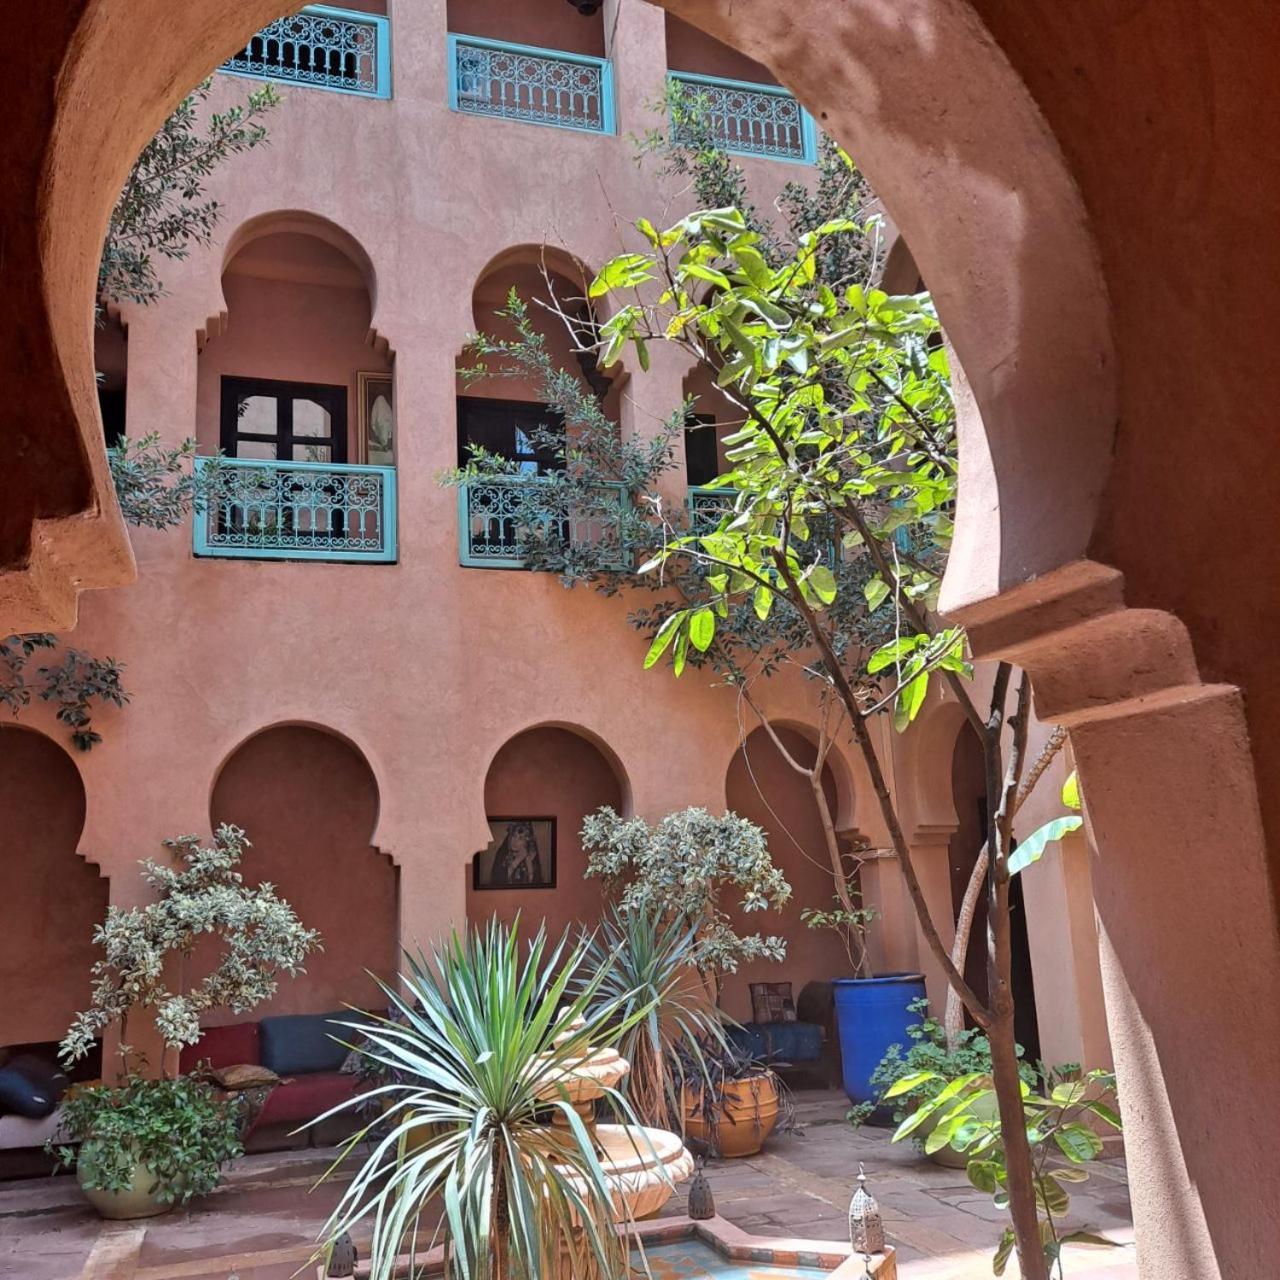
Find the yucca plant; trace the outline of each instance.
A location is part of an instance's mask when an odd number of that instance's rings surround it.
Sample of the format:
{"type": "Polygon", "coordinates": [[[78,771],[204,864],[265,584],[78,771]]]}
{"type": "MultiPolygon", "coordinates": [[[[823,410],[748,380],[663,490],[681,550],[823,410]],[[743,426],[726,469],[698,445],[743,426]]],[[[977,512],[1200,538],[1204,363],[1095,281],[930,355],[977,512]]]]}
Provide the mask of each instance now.
{"type": "Polygon", "coordinates": [[[620,1087],[645,1124],[665,1129],[682,1129],[681,1092],[691,1070],[705,1081],[704,1044],[721,1050],[726,1044],[722,1021],[697,974],[697,929],[678,919],[663,922],[651,911],[613,909],[587,944],[584,973],[593,974],[597,1004],[611,1004],[623,1012],[629,1024],[619,1043],[619,1052],[631,1062],[631,1071],[620,1087]]]}
{"type": "MultiPolygon", "coordinates": [[[[369,1151],[324,1228],[325,1256],[342,1233],[371,1234],[370,1280],[392,1280],[400,1253],[416,1254],[443,1239],[448,1274],[463,1280],[538,1280],[568,1267],[573,1276],[615,1277],[626,1272],[626,1243],[614,1228],[622,1206],[615,1205],[593,1137],[561,1086],[548,1093],[547,1083],[572,1072],[572,1061],[620,1040],[649,1010],[630,990],[602,999],[603,974],[577,982],[591,940],[549,946],[542,928],[524,950],[513,930],[496,921],[409,959],[403,994],[382,985],[393,1017],[345,1024],[361,1034],[352,1047],[391,1076],[391,1082],[363,1097],[381,1102],[384,1115],[351,1137],[329,1175],[368,1137],[369,1151]]],[[[603,1103],[621,1123],[635,1123],[632,1110],[617,1089],[607,1088],[603,1103]]],[[[355,1107],[355,1099],[327,1115],[355,1107]]]]}

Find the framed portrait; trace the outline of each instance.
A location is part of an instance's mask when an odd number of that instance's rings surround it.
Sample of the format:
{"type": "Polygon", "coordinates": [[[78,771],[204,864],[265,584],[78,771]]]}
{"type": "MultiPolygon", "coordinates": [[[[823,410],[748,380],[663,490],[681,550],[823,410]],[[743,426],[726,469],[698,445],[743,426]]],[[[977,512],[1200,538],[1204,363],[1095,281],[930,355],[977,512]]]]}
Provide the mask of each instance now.
{"type": "Polygon", "coordinates": [[[358,438],[359,462],[370,465],[391,466],[395,464],[395,425],[392,376],[387,373],[362,371],[357,374],[358,408],[358,438]]]}
{"type": "Polygon", "coordinates": [[[556,819],[552,817],[489,817],[491,840],[487,848],[476,855],[473,864],[473,885],[475,890],[554,889],[556,882],[556,819]]]}

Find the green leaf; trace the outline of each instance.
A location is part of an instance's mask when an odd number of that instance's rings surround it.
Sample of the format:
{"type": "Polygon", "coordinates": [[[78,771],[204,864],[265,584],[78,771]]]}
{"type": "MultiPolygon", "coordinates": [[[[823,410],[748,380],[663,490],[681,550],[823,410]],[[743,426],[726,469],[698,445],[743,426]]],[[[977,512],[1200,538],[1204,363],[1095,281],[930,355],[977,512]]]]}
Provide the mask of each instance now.
{"type": "Polygon", "coordinates": [[[704,607],[695,612],[690,620],[689,631],[690,641],[698,651],[705,652],[710,646],[713,641],[715,633],[715,616],[712,609],[704,607]]]}
{"type": "Polygon", "coordinates": [[[1053,1133],[1054,1141],[1066,1157],[1076,1163],[1083,1163],[1093,1160],[1101,1153],[1103,1146],[1101,1138],[1085,1125],[1074,1123],[1060,1127],[1053,1133]]]}
{"type": "Polygon", "coordinates": [[[1009,857],[1009,875],[1016,874],[1040,859],[1049,844],[1060,840],[1068,834],[1080,828],[1083,820],[1078,815],[1064,815],[1043,825],[1022,841],[1009,857]]]}
{"type": "Polygon", "coordinates": [[[1070,1208],[1070,1198],[1066,1190],[1054,1178],[1051,1173],[1035,1180],[1036,1200],[1046,1211],[1058,1217],[1068,1212],[1070,1208]]]}
{"type": "Polygon", "coordinates": [[[644,670],[650,669],[659,659],[674,639],[681,620],[687,612],[682,610],[670,615],[662,624],[657,632],[645,658],[643,665],[644,670]]]}
{"type": "Polygon", "coordinates": [[[647,255],[631,253],[621,255],[606,264],[592,282],[588,291],[590,297],[600,297],[614,290],[631,287],[653,278],[652,261],[647,255]]]}
{"type": "Polygon", "coordinates": [[[864,585],[863,592],[870,610],[874,611],[889,595],[889,586],[881,579],[877,577],[871,579],[864,585]]]}
{"type": "Polygon", "coordinates": [[[768,618],[773,602],[773,592],[765,586],[758,586],[755,590],[753,596],[753,605],[755,613],[759,620],[763,622],[768,618]]]}
{"type": "Polygon", "coordinates": [[[920,1071],[901,1077],[888,1088],[883,1095],[883,1099],[892,1099],[913,1091],[922,1084],[943,1078],[936,1073],[931,1071],[920,1071]]]}
{"type": "Polygon", "coordinates": [[[993,1274],[997,1276],[1003,1276],[1015,1245],[1015,1237],[1012,1229],[1006,1228],[1003,1233],[999,1244],[993,1256],[992,1265],[993,1274]]]}
{"type": "Polygon", "coordinates": [[[835,577],[831,569],[824,565],[816,564],[809,572],[807,580],[813,591],[824,605],[832,604],[836,596],[837,586],[835,577]]]}
{"type": "Polygon", "coordinates": [[[685,668],[689,641],[689,633],[687,628],[680,631],[676,641],[673,653],[673,670],[676,677],[680,676],[685,668]]]}
{"type": "Polygon", "coordinates": [[[1081,807],[1078,774],[1076,770],[1072,770],[1063,785],[1061,794],[1062,802],[1066,807],[1079,811],[1081,807]]]}
{"type": "Polygon", "coordinates": [[[999,1188],[1004,1170],[999,1162],[990,1160],[970,1160],[965,1169],[970,1182],[976,1189],[993,1195],[999,1188]]]}
{"type": "Polygon", "coordinates": [[[900,637],[884,645],[871,656],[867,663],[868,674],[874,674],[897,662],[928,641],[928,636],[919,635],[900,637]]]}

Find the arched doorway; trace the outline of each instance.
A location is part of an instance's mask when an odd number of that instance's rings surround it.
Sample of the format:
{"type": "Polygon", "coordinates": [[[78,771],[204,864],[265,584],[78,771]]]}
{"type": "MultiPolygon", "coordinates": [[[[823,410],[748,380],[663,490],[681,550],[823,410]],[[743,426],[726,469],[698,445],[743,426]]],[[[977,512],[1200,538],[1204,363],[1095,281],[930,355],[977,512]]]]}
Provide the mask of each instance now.
{"type": "Polygon", "coordinates": [[[531,935],[543,922],[551,939],[598,922],[605,902],[601,881],[586,876],[587,857],[579,839],[584,818],[605,804],[622,812],[626,789],[618,767],[595,742],[567,727],[543,726],[524,730],[507,741],[494,756],[485,778],[484,801],[492,838],[488,849],[475,851],[466,863],[466,916],[470,924],[482,924],[495,916],[510,926],[519,914],[522,934],[531,935]],[[505,870],[528,847],[536,851],[536,863],[528,872],[505,870]]]}
{"type": "Polygon", "coordinates": [[[302,725],[280,725],[260,732],[238,746],[223,766],[214,785],[210,808],[212,824],[231,823],[245,829],[252,846],[242,867],[247,880],[272,882],[305,926],[319,930],[324,950],[308,958],[305,975],[282,979],[277,996],[254,1011],[256,1015],[330,1011],[346,1005],[379,1009],[387,1003],[369,973],[391,983],[398,968],[398,872],[391,860],[370,843],[379,814],[378,784],[360,751],[329,731],[302,725]]]}
{"type": "Polygon", "coordinates": [[[92,943],[93,928],[103,920],[108,906],[109,884],[78,852],[86,805],[84,786],[74,762],[58,744],[38,731],[15,726],[0,727],[0,812],[5,836],[0,841],[0,1039],[0,1047],[60,1041],[75,1014],[87,1005],[91,989],[90,967],[101,955],[92,943]]]}

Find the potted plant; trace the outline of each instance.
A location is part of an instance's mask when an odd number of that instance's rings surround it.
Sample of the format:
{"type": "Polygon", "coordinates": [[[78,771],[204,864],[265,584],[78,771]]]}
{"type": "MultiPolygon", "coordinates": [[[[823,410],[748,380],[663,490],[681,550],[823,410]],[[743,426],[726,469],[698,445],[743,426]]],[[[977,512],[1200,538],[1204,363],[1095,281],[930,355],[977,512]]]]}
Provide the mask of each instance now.
{"type": "Polygon", "coordinates": [[[105,955],[92,966],[93,987],[91,1008],[77,1015],[59,1050],[68,1065],[86,1055],[103,1031],[119,1027],[120,1083],[79,1088],[63,1104],[63,1129],[73,1144],[48,1147],[65,1165],[75,1164],[80,1185],[103,1217],[122,1218],[149,1216],[208,1192],[217,1185],[223,1163],[241,1153],[239,1103],[199,1075],[150,1076],[144,1060],[128,1044],[130,1021],[145,1011],[152,1017],[169,1059],[201,1038],[200,1015],[222,1006],[242,1014],[276,993],[279,973],[300,974],[306,956],[321,945],[317,931],[306,929],[271,885],[247,885],[239,868],[249,842],[241,829],[226,824],[217,829],[212,847],[202,847],[195,835],[163,842],[173,855],[170,865],[146,858],[140,872],[155,896],[143,907],[126,910],[112,905],[93,937],[105,955]],[[223,952],[207,976],[184,990],[169,988],[167,976],[182,970],[201,936],[219,938],[223,952]]]}
{"type": "Polygon", "coordinates": [[[666,816],[653,828],[640,817],[624,819],[607,806],[586,817],[581,836],[588,855],[588,875],[602,875],[616,899],[617,920],[647,919],[657,929],[667,926],[688,933],[690,942],[682,949],[682,962],[695,971],[705,993],[704,1004],[718,1013],[714,1030],[687,1025],[686,1032],[668,1037],[669,1078],[681,1084],[680,1114],[687,1134],[705,1141],[726,1156],[757,1152],[777,1123],[781,1085],[772,1071],[735,1050],[725,1032],[726,1015],[719,1011],[724,979],[747,960],[785,958],[786,945],[782,937],[736,933],[723,902],[730,893],[740,894],[741,909],[750,913],[780,906],[790,899],[791,888],[771,860],[762,828],[731,812],[717,817],[698,807],[666,816]]]}
{"type": "MultiPolygon", "coordinates": [[[[368,1262],[371,1280],[388,1280],[402,1272],[403,1256],[443,1239],[446,1274],[482,1280],[551,1275],[614,1276],[625,1272],[627,1241],[614,1227],[618,1209],[593,1134],[566,1087],[548,1093],[547,1079],[572,1081],[574,1066],[596,1050],[616,1045],[649,1010],[628,990],[613,998],[602,997],[602,973],[589,974],[584,964],[588,942],[549,948],[542,929],[525,949],[514,931],[493,920],[484,930],[459,936],[410,961],[401,991],[383,987],[393,1016],[347,1024],[360,1035],[352,1047],[387,1075],[374,1097],[387,1104],[372,1143],[373,1124],[353,1136],[328,1175],[345,1170],[345,1161],[360,1146],[367,1152],[322,1231],[321,1257],[347,1232],[373,1230],[368,1262]]],[[[630,1106],[616,1087],[600,1087],[600,1105],[624,1123],[635,1123],[630,1106]]],[[[354,1098],[328,1114],[358,1107],[354,1098]]]]}

